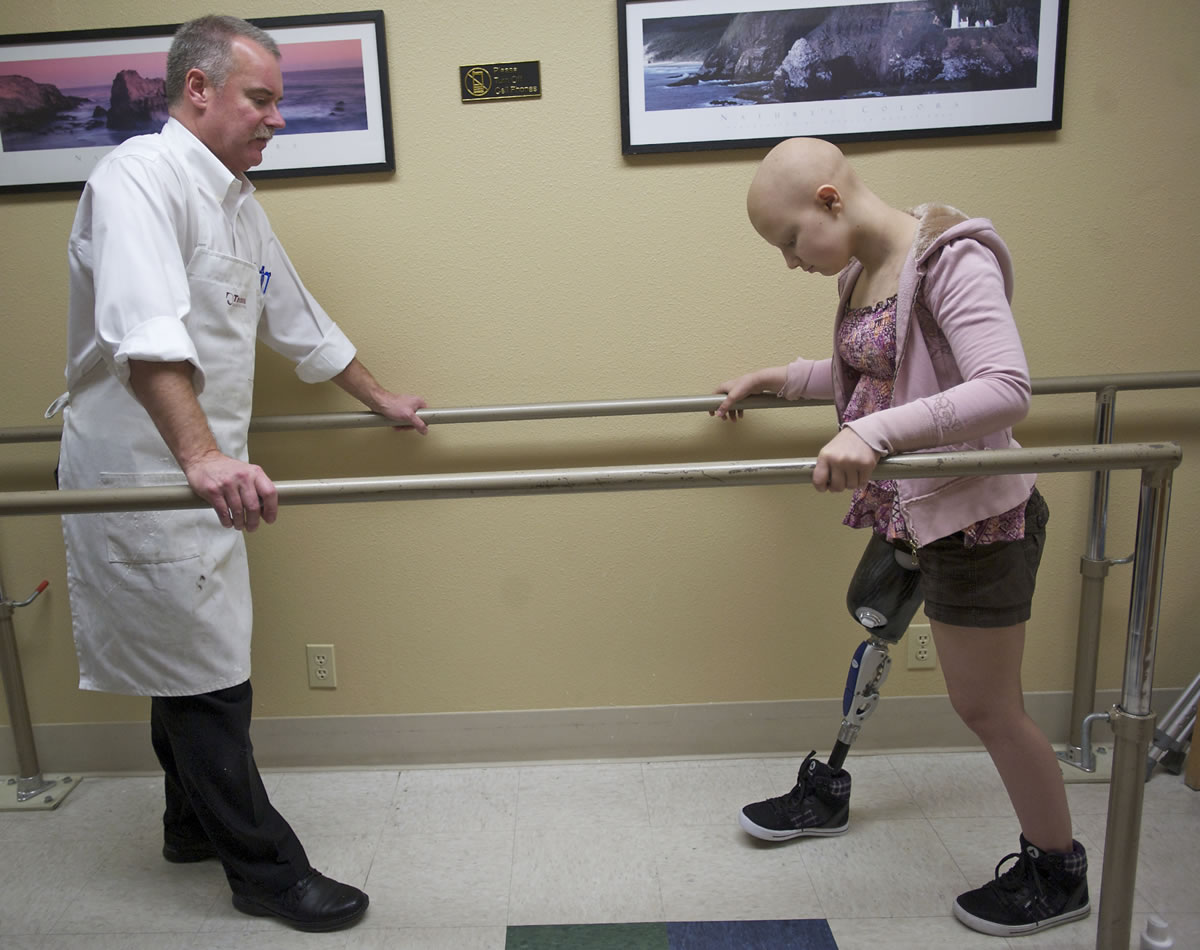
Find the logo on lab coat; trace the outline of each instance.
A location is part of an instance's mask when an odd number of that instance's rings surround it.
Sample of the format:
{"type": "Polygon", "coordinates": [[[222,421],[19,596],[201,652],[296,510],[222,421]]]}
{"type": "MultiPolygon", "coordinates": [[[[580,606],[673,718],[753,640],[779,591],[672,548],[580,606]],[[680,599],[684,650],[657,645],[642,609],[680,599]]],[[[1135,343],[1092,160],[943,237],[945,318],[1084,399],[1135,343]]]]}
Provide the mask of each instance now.
{"type": "Polygon", "coordinates": [[[226,301],[228,306],[233,307],[244,307],[247,303],[246,298],[229,290],[226,294],[226,301]]]}

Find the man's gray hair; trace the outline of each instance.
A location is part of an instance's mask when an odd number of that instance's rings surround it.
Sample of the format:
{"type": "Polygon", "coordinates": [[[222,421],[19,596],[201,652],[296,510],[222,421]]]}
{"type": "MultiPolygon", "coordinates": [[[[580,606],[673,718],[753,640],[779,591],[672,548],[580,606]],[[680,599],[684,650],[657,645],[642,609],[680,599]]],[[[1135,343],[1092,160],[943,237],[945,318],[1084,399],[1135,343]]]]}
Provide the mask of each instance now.
{"type": "Polygon", "coordinates": [[[166,93],[169,105],[175,105],[182,99],[186,76],[191,69],[200,69],[215,87],[223,86],[233,66],[232,41],[234,37],[244,37],[262,46],[278,59],[281,55],[278,46],[268,33],[244,20],[231,16],[207,15],[182,24],[176,32],[167,57],[166,93]]]}

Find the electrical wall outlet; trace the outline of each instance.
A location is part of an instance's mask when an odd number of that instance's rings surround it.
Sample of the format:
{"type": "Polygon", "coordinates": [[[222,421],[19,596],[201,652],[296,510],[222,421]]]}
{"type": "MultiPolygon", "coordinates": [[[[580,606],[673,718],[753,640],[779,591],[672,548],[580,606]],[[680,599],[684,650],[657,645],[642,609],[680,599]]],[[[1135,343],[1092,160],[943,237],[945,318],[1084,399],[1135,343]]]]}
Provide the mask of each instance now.
{"type": "Polygon", "coordinates": [[[912,669],[927,669],[936,668],[936,654],[930,624],[911,624],[907,631],[908,649],[907,668],[912,669]]]}
{"type": "Polygon", "coordinates": [[[310,688],[337,688],[334,648],[333,644],[306,644],[308,680],[310,688]]]}

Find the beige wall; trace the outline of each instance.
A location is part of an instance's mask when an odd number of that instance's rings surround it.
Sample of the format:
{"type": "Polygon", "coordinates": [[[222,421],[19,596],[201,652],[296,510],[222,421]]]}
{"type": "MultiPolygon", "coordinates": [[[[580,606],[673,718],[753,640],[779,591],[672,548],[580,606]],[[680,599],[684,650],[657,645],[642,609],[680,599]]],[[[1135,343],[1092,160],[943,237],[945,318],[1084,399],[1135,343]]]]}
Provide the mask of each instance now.
{"type": "MultiPolygon", "coordinates": [[[[829,350],[832,282],[787,271],[744,221],[743,194],[762,149],[625,158],[620,153],[615,2],[531,0],[518,4],[386,3],[397,174],[264,182],[259,195],[302,274],[381,379],[440,406],[703,393],[738,371],[829,350]],[[455,90],[460,63],[540,59],[542,99],[462,105],[455,90]]],[[[775,488],[295,508],[250,539],[256,605],[255,680],[259,716],[370,714],[791,699],[838,695],[857,635],[841,600],[863,539],[839,525],[846,499],[775,488]],[[340,689],[307,690],[303,643],[336,644],[340,689]]],[[[938,198],[994,220],[1017,259],[1016,313],[1035,377],[1200,368],[1200,335],[1192,303],[1199,214],[1195,3],[1141,7],[1101,0],[1072,8],[1062,132],[919,140],[847,146],[866,180],[897,205],[938,198]]],[[[797,409],[751,415],[735,429],[701,415],[444,427],[424,438],[384,431],[258,437],[253,455],[276,478],[813,455],[830,432],[831,410],[797,409]]],[[[66,297],[65,243],[77,195],[0,196],[1,319],[0,426],[34,425],[61,387],[66,297]]],[[[0,567],[8,593],[22,596],[45,576],[51,591],[16,618],[34,722],[99,722],[143,718],[146,701],[78,692],[58,523],[53,517],[0,522],[0,567]]],[[[1118,439],[1180,439],[1186,460],[1176,479],[1157,680],[1160,687],[1184,686],[1200,668],[1192,565],[1200,558],[1197,396],[1189,391],[1120,396],[1118,439]]],[[[1051,475],[1042,482],[1054,512],[1025,663],[1027,690],[1070,690],[1088,477],[1051,475]]],[[[164,5],[146,0],[45,1],[0,9],[0,34],[163,22],[164,5]]],[[[256,410],[264,414],[354,409],[334,386],[305,387],[274,353],[261,353],[256,410]]],[[[1088,395],[1041,397],[1017,436],[1030,446],[1088,441],[1093,411],[1088,395]]],[[[1108,586],[1100,687],[1120,686],[1129,569],[1115,568],[1108,586]]],[[[0,490],[47,488],[53,448],[0,446],[0,490]]],[[[1116,557],[1130,550],[1137,475],[1115,475],[1108,550],[1116,557]]],[[[944,693],[940,672],[906,672],[898,662],[887,691],[894,696],[944,693]]],[[[357,9],[362,4],[301,0],[231,10],[257,17],[357,9]]],[[[191,0],[170,6],[173,20],[209,11],[191,0]]]]}

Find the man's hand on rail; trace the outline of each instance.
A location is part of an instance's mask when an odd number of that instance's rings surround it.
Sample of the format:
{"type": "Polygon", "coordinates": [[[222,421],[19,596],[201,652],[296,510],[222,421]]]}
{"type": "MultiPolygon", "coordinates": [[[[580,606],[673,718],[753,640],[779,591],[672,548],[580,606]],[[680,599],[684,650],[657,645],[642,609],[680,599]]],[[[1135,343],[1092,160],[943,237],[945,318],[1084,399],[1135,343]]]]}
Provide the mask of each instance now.
{"type": "Polygon", "coordinates": [[[273,483],[259,466],[232,458],[214,450],[188,462],[183,468],[192,491],[212,504],[223,526],[253,532],[262,520],[271,525],[276,519],[278,504],[277,491],[273,483]]]}
{"type": "Polygon", "coordinates": [[[813,486],[820,492],[829,491],[838,492],[848,489],[854,490],[865,486],[882,455],[873,449],[851,429],[845,427],[819,451],[813,474],[813,486]]]}
{"type": "Polygon", "coordinates": [[[397,428],[411,428],[423,436],[427,431],[427,424],[415,413],[428,405],[421,397],[413,395],[398,395],[384,388],[356,356],[342,372],[332,378],[337,385],[361,402],[371,410],[398,424],[397,428]]]}
{"type": "Polygon", "coordinates": [[[162,362],[129,360],[130,384],[135,395],[146,409],[186,477],[193,491],[212,505],[224,527],[254,531],[262,520],[272,524],[277,513],[277,491],[261,468],[225,455],[219,449],[193,387],[194,368],[191,363],[182,361],[162,362]]]}
{"type": "Polygon", "coordinates": [[[394,394],[389,392],[377,398],[379,408],[375,410],[397,424],[396,428],[405,428],[410,427],[422,435],[426,434],[428,426],[417,414],[420,409],[428,407],[426,401],[419,396],[394,394]]]}
{"type": "Polygon", "coordinates": [[[708,414],[734,422],[742,417],[744,411],[730,408],[749,395],[762,392],[779,393],[786,381],[786,367],[780,366],[754,371],[723,383],[713,392],[717,394],[726,394],[727,398],[714,410],[708,414]]]}

